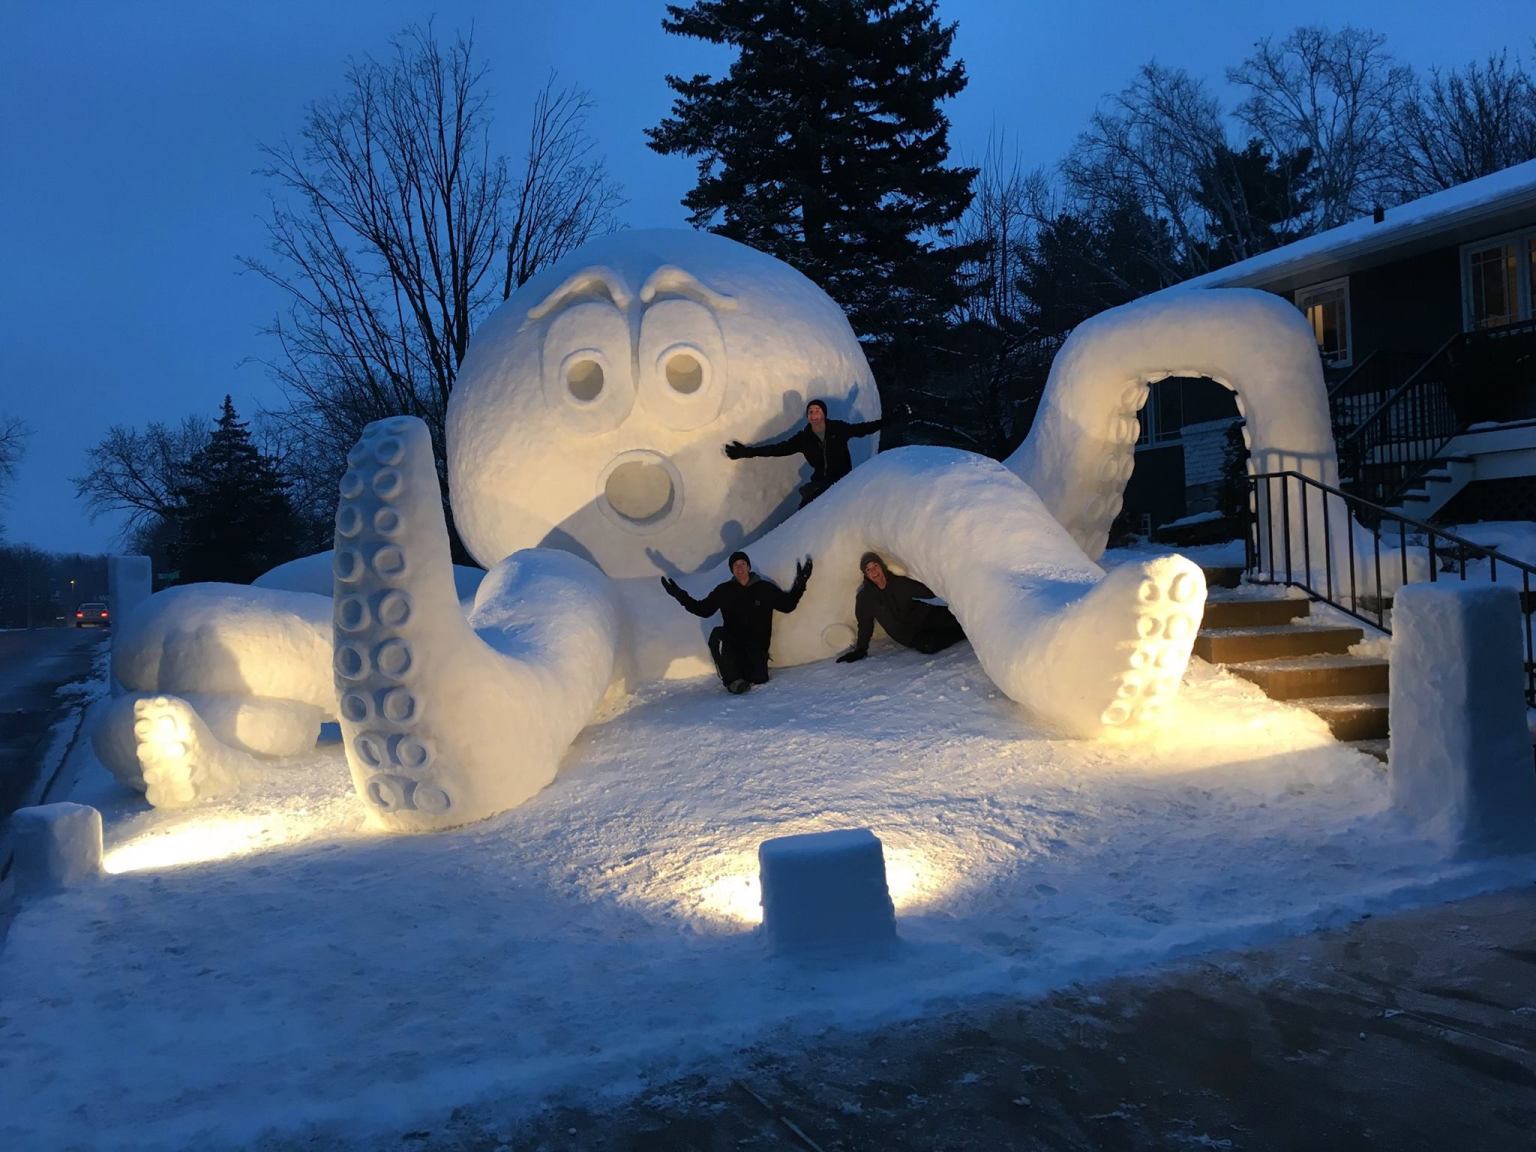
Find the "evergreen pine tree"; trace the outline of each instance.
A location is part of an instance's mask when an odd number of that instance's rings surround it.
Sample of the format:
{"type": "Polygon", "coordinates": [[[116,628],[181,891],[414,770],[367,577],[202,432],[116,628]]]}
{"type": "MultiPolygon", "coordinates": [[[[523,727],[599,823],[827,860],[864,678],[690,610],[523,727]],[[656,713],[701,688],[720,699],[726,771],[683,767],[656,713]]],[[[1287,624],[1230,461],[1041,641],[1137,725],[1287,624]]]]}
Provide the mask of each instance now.
{"type": "Polygon", "coordinates": [[[1212,160],[1198,171],[1199,185],[1192,196],[1208,217],[1209,238],[1205,246],[1208,266],[1215,269],[1278,247],[1303,234],[1315,201],[1311,172],[1311,150],[1305,148],[1277,157],[1256,137],[1240,152],[1221,144],[1215,148],[1212,160]]]}
{"type": "Polygon", "coordinates": [[[956,25],[938,21],[935,0],[696,0],[667,6],[666,31],[734,48],[738,55],[725,76],[666,77],[676,94],[671,115],[646,133],[653,150],[698,158],[698,184],[683,198],[692,222],[782,258],[817,282],[845,309],[857,334],[877,353],[923,338],[964,297],[959,268],[983,246],[945,244],[971,198],[976,169],[947,166],[949,122],[938,106],[964,89],[964,63],[949,60],[956,25]]]}
{"type": "Polygon", "coordinates": [[[285,490],[286,484],[270,461],[253,445],[247,425],[238,418],[230,397],[225,396],[222,413],[207,445],[194,455],[187,468],[188,481],[178,490],[179,564],[181,582],[212,581],[246,583],[276,565],[294,557],[295,518],[285,490]]]}

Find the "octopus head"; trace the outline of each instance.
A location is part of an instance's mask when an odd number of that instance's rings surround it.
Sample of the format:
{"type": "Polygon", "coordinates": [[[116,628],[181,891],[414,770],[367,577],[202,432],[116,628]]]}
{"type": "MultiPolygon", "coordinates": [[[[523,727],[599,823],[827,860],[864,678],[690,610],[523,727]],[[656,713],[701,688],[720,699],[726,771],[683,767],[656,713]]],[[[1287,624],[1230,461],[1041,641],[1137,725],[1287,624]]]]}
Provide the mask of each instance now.
{"type": "Polygon", "coordinates": [[[728,461],[721,450],[727,441],[778,439],[801,425],[809,398],[825,399],[834,418],[866,420],[879,415],[879,399],[863,352],[838,306],[808,279],[778,260],[716,235],[689,231],[620,232],[592,242],[521,287],[476,331],[447,411],[449,484],[456,522],[473,556],[489,567],[520,547],[560,547],[585,555],[615,578],[693,570],[716,562],[792,510],[802,462],[799,457],[728,461]]]}

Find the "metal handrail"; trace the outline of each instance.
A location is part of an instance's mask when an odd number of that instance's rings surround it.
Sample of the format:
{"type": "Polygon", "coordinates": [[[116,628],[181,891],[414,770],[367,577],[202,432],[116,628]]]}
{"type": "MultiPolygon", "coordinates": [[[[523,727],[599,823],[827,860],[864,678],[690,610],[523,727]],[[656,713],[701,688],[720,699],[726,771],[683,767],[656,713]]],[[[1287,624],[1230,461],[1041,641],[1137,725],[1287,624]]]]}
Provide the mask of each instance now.
{"type": "Polygon", "coordinates": [[[1428,582],[1439,582],[1442,558],[1459,564],[1458,579],[1467,580],[1469,561],[1488,561],[1489,583],[1497,583],[1500,565],[1520,575],[1520,603],[1524,649],[1525,694],[1528,705],[1536,707],[1536,645],[1533,641],[1533,616],[1536,600],[1532,595],[1536,566],[1428,523],[1401,514],[1293,470],[1250,475],[1251,498],[1245,544],[1245,567],[1249,581],[1299,587],[1315,598],[1390,635],[1389,606],[1382,579],[1382,536],[1387,522],[1397,523],[1400,586],[1410,583],[1408,529],[1424,535],[1428,564],[1428,582]],[[1348,569],[1347,586],[1340,571],[1336,573],[1329,498],[1342,501],[1348,569]],[[1318,587],[1313,559],[1309,491],[1320,495],[1323,537],[1322,587],[1318,587]],[[1368,531],[1372,541],[1374,582],[1363,596],[1356,552],[1356,524],[1368,531]],[[1301,563],[1292,554],[1291,482],[1300,490],[1301,563]],[[1276,481],[1280,486],[1280,546],[1276,546],[1272,493],[1276,481]]]}
{"type": "Polygon", "coordinates": [[[1374,484],[1372,493],[1382,498],[1401,493],[1435,458],[1442,448],[1463,429],[1461,421],[1445,395],[1433,398],[1428,390],[1435,385],[1446,386],[1438,369],[1450,367],[1451,352],[1466,341],[1467,333],[1458,333],[1448,339],[1339,442],[1340,457],[1353,463],[1356,483],[1362,482],[1367,468],[1388,467],[1392,473],[1389,482],[1374,484]],[[1384,461],[1370,458],[1384,446],[1400,448],[1395,459],[1384,461]],[[1407,423],[1410,434],[1394,437],[1393,430],[1396,423],[1407,423]]]}

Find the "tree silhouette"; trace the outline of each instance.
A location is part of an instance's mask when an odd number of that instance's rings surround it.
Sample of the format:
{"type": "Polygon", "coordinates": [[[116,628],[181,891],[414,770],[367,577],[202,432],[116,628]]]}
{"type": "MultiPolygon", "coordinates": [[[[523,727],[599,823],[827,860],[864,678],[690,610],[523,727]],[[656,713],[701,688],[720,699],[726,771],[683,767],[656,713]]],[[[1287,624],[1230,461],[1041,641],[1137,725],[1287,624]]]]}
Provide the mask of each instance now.
{"type": "Polygon", "coordinates": [[[186,467],[185,480],[178,489],[179,565],[181,582],[216,581],[247,583],[263,572],[295,556],[294,515],[285,491],[286,485],[272,462],[253,445],[247,425],[238,418],[230,397],[226,395],[218,422],[206,446],[195,454],[186,467]]]}

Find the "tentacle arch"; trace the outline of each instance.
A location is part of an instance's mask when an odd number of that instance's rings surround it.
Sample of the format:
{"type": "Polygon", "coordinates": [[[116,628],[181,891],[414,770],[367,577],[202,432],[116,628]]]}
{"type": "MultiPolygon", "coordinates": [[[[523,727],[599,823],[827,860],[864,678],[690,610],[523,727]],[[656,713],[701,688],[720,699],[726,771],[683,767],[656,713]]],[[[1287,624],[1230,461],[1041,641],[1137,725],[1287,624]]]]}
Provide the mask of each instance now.
{"type": "MultiPolygon", "coordinates": [[[[1339,478],[1326,386],[1313,335],[1304,317],[1283,298],[1254,289],[1169,290],[1101,314],[1079,325],[1056,356],[1035,422],[1026,440],[1004,463],[1039,495],[1049,511],[1091,558],[1101,556],[1133,468],[1139,413],[1154,382],[1171,376],[1206,377],[1235,393],[1252,475],[1291,470],[1336,488],[1339,478]]],[[[1291,485],[1292,526],[1302,524],[1299,488],[1291,485]]],[[[1322,556],[1320,525],[1314,529],[1313,554],[1322,556]]]]}

